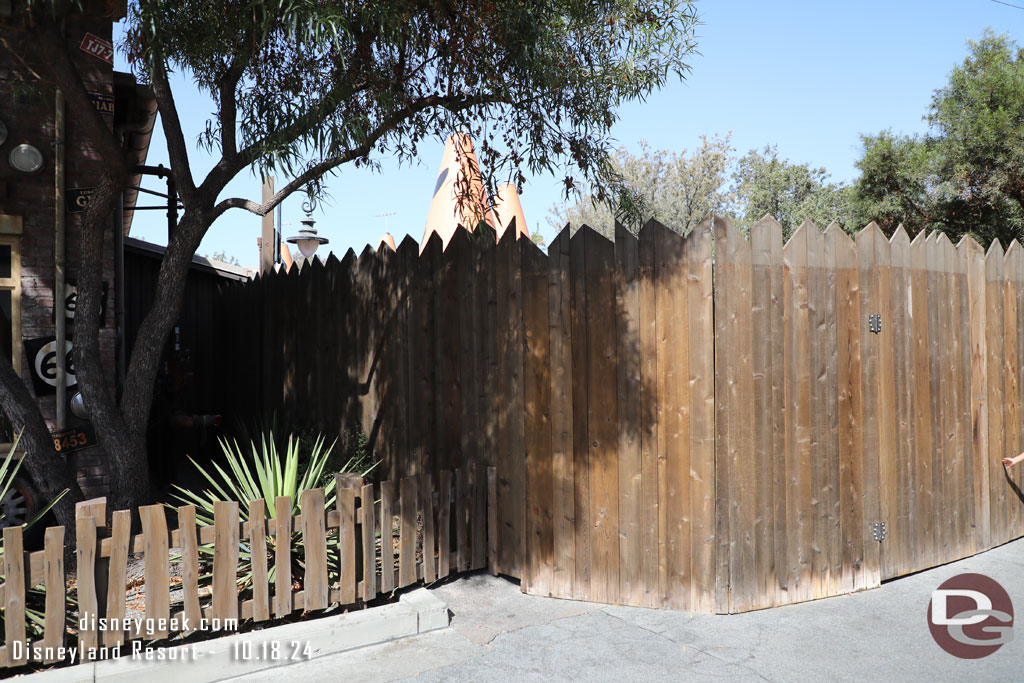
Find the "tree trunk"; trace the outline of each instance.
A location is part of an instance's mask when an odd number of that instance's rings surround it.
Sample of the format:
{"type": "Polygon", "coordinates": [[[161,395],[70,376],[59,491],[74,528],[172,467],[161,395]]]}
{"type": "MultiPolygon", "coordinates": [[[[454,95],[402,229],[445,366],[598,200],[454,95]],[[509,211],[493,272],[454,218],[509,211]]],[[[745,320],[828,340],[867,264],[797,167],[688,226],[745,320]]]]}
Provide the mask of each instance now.
{"type": "Polygon", "coordinates": [[[27,470],[44,500],[54,500],[67,488],[67,493],[63,495],[53,509],[59,523],[65,527],[65,546],[74,548],[75,542],[75,504],[83,499],[83,495],[65,460],[56,452],[46,424],[37,404],[21,378],[17,375],[9,362],[0,361],[0,404],[15,430],[22,430],[20,444],[26,452],[22,466],[27,470]]]}

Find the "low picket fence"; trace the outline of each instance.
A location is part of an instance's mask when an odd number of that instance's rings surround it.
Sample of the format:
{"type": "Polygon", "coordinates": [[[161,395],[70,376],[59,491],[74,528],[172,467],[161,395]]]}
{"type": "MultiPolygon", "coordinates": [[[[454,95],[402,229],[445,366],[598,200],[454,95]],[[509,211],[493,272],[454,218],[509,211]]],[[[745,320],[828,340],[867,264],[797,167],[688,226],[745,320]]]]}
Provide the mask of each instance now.
{"type": "MultiPolygon", "coordinates": [[[[143,532],[132,536],[130,510],[114,511],[108,528],[104,499],[79,504],[76,522],[77,581],[73,593],[78,605],[70,632],[77,633],[77,658],[82,661],[137,639],[149,641],[186,636],[201,630],[231,630],[247,620],[263,622],[334,607],[359,607],[393,591],[419,582],[430,583],[459,572],[495,567],[496,548],[488,540],[497,538],[496,470],[480,466],[440,472],[435,482],[427,475],[373,484],[353,475],[337,475],[335,509],[326,509],[324,489],[303,490],[295,516],[290,497],[248,502],[248,520],[241,519],[238,502],[216,502],[213,525],[198,524],[194,505],[177,507],[177,529],[168,529],[167,508],[157,504],[138,508],[143,532]],[[129,554],[143,554],[144,616],[130,616],[127,607],[129,554]],[[293,584],[293,534],[300,534],[304,550],[299,588],[293,584]],[[239,561],[242,552],[251,558],[252,586],[238,587],[239,561]],[[200,575],[202,546],[213,545],[212,577],[200,575]],[[171,602],[172,564],[180,563],[181,598],[171,602]],[[267,502],[273,504],[274,516],[266,518],[267,502]]],[[[43,550],[24,553],[21,527],[3,529],[3,582],[0,586],[4,641],[0,649],[0,668],[61,661],[66,657],[69,611],[76,608],[68,599],[64,566],[64,527],[46,529],[43,550]],[[41,639],[29,642],[26,627],[26,592],[40,585],[46,589],[41,639]]]]}

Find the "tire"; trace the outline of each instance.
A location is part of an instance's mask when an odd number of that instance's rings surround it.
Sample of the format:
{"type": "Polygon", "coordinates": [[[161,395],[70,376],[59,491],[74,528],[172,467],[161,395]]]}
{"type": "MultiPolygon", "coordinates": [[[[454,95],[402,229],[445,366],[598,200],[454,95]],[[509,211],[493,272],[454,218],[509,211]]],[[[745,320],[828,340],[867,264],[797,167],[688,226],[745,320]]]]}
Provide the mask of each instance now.
{"type": "MultiPolygon", "coordinates": [[[[39,503],[40,497],[38,493],[27,479],[19,476],[14,478],[5,495],[0,501],[0,529],[12,526],[24,524],[33,518],[40,507],[39,503]]],[[[46,526],[45,519],[41,519],[25,531],[25,546],[35,546],[41,541],[46,526]]]]}

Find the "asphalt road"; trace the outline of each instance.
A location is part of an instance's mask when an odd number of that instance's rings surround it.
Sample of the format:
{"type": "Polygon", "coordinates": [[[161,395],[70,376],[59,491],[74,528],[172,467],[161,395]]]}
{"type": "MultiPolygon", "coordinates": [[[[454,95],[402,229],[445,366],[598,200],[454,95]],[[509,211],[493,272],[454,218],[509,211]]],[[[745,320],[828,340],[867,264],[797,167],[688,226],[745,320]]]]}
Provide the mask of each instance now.
{"type": "Polygon", "coordinates": [[[453,619],[448,629],[276,669],[236,680],[255,681],[540,681],[563,680],[612,681],[652,680],[813,681],[1024,681],[1024,538],[971,558],[892,581],[870,591],[738,615],[705,615],[612,606],[525,596],[512,583],[481,574],[460,578],[433,591],[449,604],[453,619]],[[925,616],[932,591],[948,578],[964,572],[984,573],[1002,584],[1017,609],[1017,638],[990,656],[975,660],[958,659],[937,647],[930,634],[925,616]]]}

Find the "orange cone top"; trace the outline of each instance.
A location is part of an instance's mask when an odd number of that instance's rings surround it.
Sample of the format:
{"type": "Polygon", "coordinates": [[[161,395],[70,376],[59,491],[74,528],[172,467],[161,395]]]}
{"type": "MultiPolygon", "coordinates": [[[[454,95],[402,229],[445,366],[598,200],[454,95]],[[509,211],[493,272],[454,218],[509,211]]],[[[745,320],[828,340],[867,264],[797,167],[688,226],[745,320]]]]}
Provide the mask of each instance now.
{"type": "Polygon", "coordinates": [[[512,184],[505,184],[499,187],[493,210],[496,233],[499,240],[510,225],[515,225],[516,239],[523,237],[530,238],[516,186],[512,184]]]}
{"type": "Polygon", "coordinates": [[[434,232],[441,237],[443,246],[446,247],[460,225],[474,231],[482,219],[497,228],[487,208],[487,199],[478,162],[469,135],[459,134],[448,137],[446,144],[420,248],[421,252],[434,232]]]}

